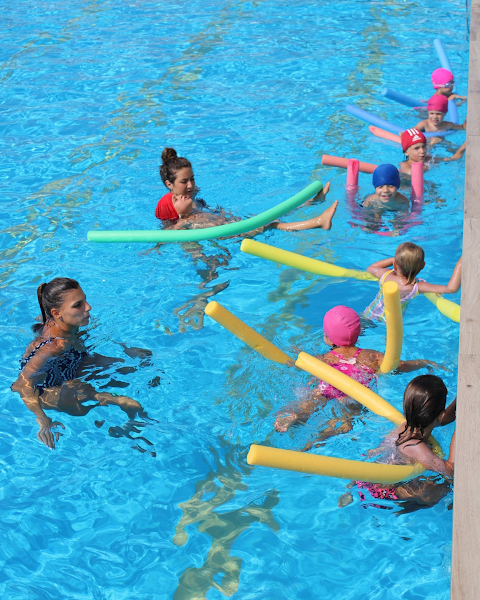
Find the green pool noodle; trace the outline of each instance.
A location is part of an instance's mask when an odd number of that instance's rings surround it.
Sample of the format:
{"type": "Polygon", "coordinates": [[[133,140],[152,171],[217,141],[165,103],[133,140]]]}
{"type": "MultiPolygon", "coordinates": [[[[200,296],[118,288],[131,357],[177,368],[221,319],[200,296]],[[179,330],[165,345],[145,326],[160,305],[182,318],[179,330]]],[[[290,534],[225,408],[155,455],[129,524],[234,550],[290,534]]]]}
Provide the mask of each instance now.
{"type": "Polygon", "coordinates": [[[177,230],[122,230],[110,231],[92,230],[88,232],[87,237],[88,241],[107,243],[131,243],[184,242],[199,241],[242,234],[268,224],[296,208],[315,195],[323,189],[321,181],[315,181],[291,198],[256,216],[244,220],[217,226],[199,229],[177,230]]]}

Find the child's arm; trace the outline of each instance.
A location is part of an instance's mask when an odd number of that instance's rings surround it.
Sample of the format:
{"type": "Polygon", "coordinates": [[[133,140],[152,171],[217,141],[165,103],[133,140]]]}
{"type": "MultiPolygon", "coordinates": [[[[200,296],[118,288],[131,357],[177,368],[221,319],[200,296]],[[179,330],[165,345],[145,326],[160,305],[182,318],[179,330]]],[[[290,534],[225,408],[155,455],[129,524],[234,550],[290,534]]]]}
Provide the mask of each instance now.
{"type": "Polygon", "coordinates": [[[440,366],[433,361],[428,360],[424,359],[418,359],[414,360],[400,361],[396,370],[396,371],[402,373],[407,373],[415,371],[424,368],[428,368],[429,372],[433,372],[432,368],[437,368],[440,366]]]}
{"type": "Polygon", "coordinates": [[[464,155],[466,148],[466,140],[462,145],[451,157],[443,158],[435,158],[436,162],[440,162],[453,161],[460,160],[464,155]]]}
{"type": "Polygon", "coordinates": [[[456,94],[451,94],[448,99],[450,100],[459,99],[463,101],[459,104],[462,104],[467,101],[467,96],[463,96],[456,94]]]}
{"type": "Polygon", "coordinates": [[[367,207],[375,203],[374,201],[377,200],[377,195],[375,194],[368,194],[370,195],[366,196],[362,203],[363,208],[364,207],[367,207]]]}
{"type": "Polygon", "coordinates": [[[452,122],[444,121],[443,124],[446,125],[445,130],[466,130],[467,120],[466,118],[463,124],[456,124],[452,122]]]}
{"type": "Polygon", "coordinates": [[[367,272],[371,273],[379,279],[387,271],[391,271],[387,267],[392,266],[394,261],[394,257],[384,259],[376,262],[372,264],[367,268],[367,272]]]}
{"type": "Polygon", "coordinates": [[[449,453],[448,461],[447,462],[451,468],[453,474],[454,469],[455,455],[455,447],[456,429],[453,434],[450,446],[449,453]]]}
{"type": "Polygon", "coordinates": [[[452,423],[456,418],[456,398],[441,414],[437,420],[441,426],[443,426],[452,423]]]}
{"type": "Polygon", "coordinates": [[[460,257],[454,269],[453,273],[447,286],[443,285],[431,284],[427,282],[418,282],[418,289],[420,293],[425,293],[430,292],[443,294],[444,293],[453,293],[457,292],[460,288],[461,282],[461,277],[462,257],[460,257]]]}
{"type": "Polygon", "coordinates": [[[422,120],[417,125],[416,124],[414,128],[418,129],[420,131],[425,131],[425,127],[426,127],[427,120],[422,120]]]}
{"type": "Polygon", "coordinates": [[[421,463],[424,469],[440,473],[449,477],[453,477],[454,469],[453,467],[454,455],[449,455],[448,460],[444,460],[438,457],[425,442],[415,443],[419,440],[410,440],[402,445],[401,452],[421,463]]]}

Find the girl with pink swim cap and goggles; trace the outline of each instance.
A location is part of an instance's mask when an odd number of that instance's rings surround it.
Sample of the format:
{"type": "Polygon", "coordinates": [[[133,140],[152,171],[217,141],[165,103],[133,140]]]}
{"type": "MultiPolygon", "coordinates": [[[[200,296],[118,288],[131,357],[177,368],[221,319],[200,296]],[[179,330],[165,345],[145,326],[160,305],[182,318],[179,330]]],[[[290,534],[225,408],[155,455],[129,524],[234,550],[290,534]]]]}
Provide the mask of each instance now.
{"type": "Polygon", "coordinates": [[[411,175],[411,167],[413,162],[420,162],[424,163],[424,171],[426,171],[434,164],[438,162],[443,162],[457,160],[461,159],[465,152],[466,142],[450,157],[446,158],[438,157],[433,158],[427,153],[426,144],[426,139],[423,133],[418,128],[411,128],[401,134],[401,141],[402,149],[405,154],[406,160],[400,163],[400,173],[407,175],[411,175]]]}
{"type": "MultiPolygon", "coordinates": [[[[447,121],[443,121],[448,111],[448,100],[446,96],[440,94],[438,95],[433,95],[427,102],[428,118],[421,121],[415,126],[416,129],[422,131],[431,132],[453,130],[465,130],[467,121],[466,118],[462,125],[447,121]]],[[[436,140],[439,138],[434,138],[432,139],[436,140]]]]}
{"type": "Polygon", "coordinates": [[[454,81],[454,77],[452,72],[443,68],[439,68],[434,70],[431,76],[432,84],[435,90],[435,95],[443,95],[449,100],[459,99],[462,100],[461,104],[467,100],[467,96],[461,96],[457,94],[453,93],[454,81]]]}
{"type": "MultiPolygon", "coordinates": [[[[323,321],[324,339],[327,344],[334,348],[325,354],[316,357],[354,379],[367,387],[373,386],[377,379],[377,374],[385,354],[374,350],[362,349],[355,346],[361,331],[361,324],[359,315],[351,308],[339,305],[331,309],[326,313],[323,321]]],[[[316,389],[310,397],[296,405],[294,409],[283,414],[276,419],[274,426],[277,431],[284,432],[288,430],[291,425],[298,421],[305,422],[323,400],[338,400],[343,403],[351,403],[347,396],[335,387],[320,380],[316,389]]],[[[398,372],[410,372],[426,367],[430,369],[437,366],[434,362],[421,359],[409,361],[399,361],[398,372]]],[[[329,437],[328,430],[332,429],[330,435],[335,435],[340,432],[336,425],[323,432],[322,439],[329,437]]]]}

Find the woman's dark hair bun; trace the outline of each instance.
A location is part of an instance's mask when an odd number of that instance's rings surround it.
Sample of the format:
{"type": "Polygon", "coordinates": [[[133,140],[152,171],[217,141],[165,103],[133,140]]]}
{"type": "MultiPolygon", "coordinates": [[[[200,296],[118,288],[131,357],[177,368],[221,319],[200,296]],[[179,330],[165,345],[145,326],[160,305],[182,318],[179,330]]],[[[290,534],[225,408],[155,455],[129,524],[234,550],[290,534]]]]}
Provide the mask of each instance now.
{"type": "Polygon", "coordinates": [[[163,151],[161,157],[163,163],[165,163],[178,157],[176,150],[172,148],[166,147],[163,151]]]}
{"type": "Polygon", "coordinates": [[[162,163],[159,168],[160,177],[166,186],[166,181],[173,183],[176,178],[176,174],[180,169],[187,168],[191,168],[191,163],[185,157],[178,157],[176,150],[172,148],[167,147],[162,151],[161,160],[162,158],[162,163]]]}

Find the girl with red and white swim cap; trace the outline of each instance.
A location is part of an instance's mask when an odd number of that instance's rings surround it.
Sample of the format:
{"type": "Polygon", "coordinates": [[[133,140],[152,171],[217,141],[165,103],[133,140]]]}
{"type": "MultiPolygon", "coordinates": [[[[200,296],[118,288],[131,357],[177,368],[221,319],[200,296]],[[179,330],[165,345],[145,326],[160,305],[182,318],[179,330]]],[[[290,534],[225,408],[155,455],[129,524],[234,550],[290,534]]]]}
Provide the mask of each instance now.
{"type": "Polygon", "coordinates": [[[402,133],[401,138],[402,149],[405,154],[405,160],[400,163],[400,173],[411,175],[412,162],[420,162],[424,163],[424,171],[426,171],[434,164],[438,162],[452,161],[461,159],[465,153],[466,141],[451,157],[445,158],[437,157],[433,158],[427,153],[426,144],[426,139],[423,133],[416,128],[411,128],[402,133]]]}

